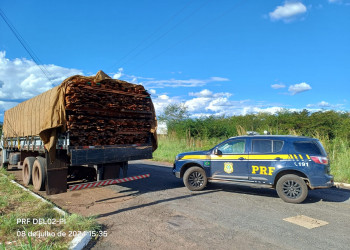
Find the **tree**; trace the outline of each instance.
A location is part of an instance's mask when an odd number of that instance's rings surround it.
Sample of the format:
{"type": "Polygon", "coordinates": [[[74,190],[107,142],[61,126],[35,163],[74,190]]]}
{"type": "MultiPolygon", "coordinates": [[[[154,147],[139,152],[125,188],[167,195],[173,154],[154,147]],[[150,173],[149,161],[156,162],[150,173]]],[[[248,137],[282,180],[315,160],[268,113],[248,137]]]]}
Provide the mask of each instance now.
{"type": "Polygon", "coordinates": [[[187,108],[184,104],[180,103],[182,104],[170,104],[164,108],[163,114],[158,117],[159,121],[164,122],[165,122],[168,124],[171,122],[175,122],[184,120],[188,118],[189,118],[189,114],[187,108]]]}

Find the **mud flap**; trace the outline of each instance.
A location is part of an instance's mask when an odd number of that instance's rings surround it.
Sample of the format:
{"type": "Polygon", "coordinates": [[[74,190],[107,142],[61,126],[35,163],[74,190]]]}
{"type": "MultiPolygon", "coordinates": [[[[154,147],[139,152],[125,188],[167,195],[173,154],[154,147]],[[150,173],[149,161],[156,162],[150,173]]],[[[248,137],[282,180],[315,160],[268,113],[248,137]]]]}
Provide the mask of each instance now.
{"type": "Polygon", "coordinates": [[[67,161],[68,163],[68,158],[67,154],[65,150],[56,150],[56,156],[55,160],[51,162],[50,157],[47,151],[45,152],[46,164],[45,168],[46,174],[46,185],[45,183],[46,190],[46,194],[50,195],[55,194],[66,192],[67,192],[67,184],[68,166],[67,161]]]}

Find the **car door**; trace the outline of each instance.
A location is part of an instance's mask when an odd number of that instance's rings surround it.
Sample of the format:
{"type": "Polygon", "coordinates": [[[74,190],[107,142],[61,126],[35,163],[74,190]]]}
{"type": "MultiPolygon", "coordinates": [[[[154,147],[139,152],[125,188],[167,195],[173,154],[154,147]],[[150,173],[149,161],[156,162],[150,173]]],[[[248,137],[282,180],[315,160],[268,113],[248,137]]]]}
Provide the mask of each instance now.
{"type": "Polygon", "coordinates": [[[246,143],[246,139],[237,138],[237,139],[228,140],[217,146],[213,151],[211,158],[211,175],[213,179],[229,179],[248,180],[248,157],[246,143]]]}
{"type": "Polygon", "coordinates": [[[248,167],[250,175],[249,179],[255,181],[263,183],[272,183],[273,181],[274,172],[281,168],[285,165],[285,160],[288,160],[288,154],[281,154],[284,144],[284,140],[272,139],[251,139],[251,147],[249,150],[249,156],[248,167]]]}

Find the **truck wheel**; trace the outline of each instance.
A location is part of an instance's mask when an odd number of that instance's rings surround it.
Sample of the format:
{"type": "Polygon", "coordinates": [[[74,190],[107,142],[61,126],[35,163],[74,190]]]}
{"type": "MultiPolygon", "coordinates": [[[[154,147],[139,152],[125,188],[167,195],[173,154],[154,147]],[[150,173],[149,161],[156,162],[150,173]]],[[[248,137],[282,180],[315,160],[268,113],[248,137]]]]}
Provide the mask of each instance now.
{"type": "Polygon", "coordinates": [[[205,172],[202,168],[198,167],[191,167],[185,171],[183,178],[183,181],[185,185],[189,190],[194,191],[199,191],[205,188],[207,184],[207,177],[205,172]]]}
{"type": "Polygon", "coordinates": [[[26,157],[23,163],[22,173],[22,177],[24,185],[27,186],[32,183],[32,172],[34,161],[37,159],[34,157],[26,157]]]}
{"type": "Polygon", "coordinates": [[[36,157],[38,158],[34,161],[32,173],[32,178],[33,182],[34,190],[38,191],[42,191],[45,190],[45,181],[46,177],[45,170],[46,162],[45,158],[41,157],[36,157]]]}
{"type": "Polygon", "coordinates": [[[283,176],[277,181],[276,188],[276,190],[280,198],[286,202],[291,203],[299,203],[303,202],[306,198],[308,194],[308,189],[306,184],[304,180],[300,177],[296,175],[292,174],[288,174],[283,176]]]}
{"type": "Polygon", "coordinates": [[[2,150],[0,153],[0,169],[4,168],[4,164],[2,162],[2,150]]]}

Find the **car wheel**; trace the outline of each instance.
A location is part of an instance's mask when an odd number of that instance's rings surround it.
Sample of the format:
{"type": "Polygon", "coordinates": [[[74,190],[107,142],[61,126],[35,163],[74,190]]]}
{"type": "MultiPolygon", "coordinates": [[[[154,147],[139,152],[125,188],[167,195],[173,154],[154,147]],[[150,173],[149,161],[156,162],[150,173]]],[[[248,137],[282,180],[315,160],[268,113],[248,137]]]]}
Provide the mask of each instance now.
{"type": "Polygon", "coordinates": [[[296,175],[290,174],[288,174],[283,176],[277,181],[276,190],[280,198],[286,202],[291,203],[299,203],[303,202],[306,198],[308,194],[308,189],[306,184],[304,180],[300,177],[296,175]]]}
{"type": "Polygon", "coordinates": [[[207,177],[205,172],[202,168],[198,167],[191,167],[184,172],[183,180],[185,185],[189,190],[194,191],[199,191],[205,188],[207,184],[207,177]]]}

